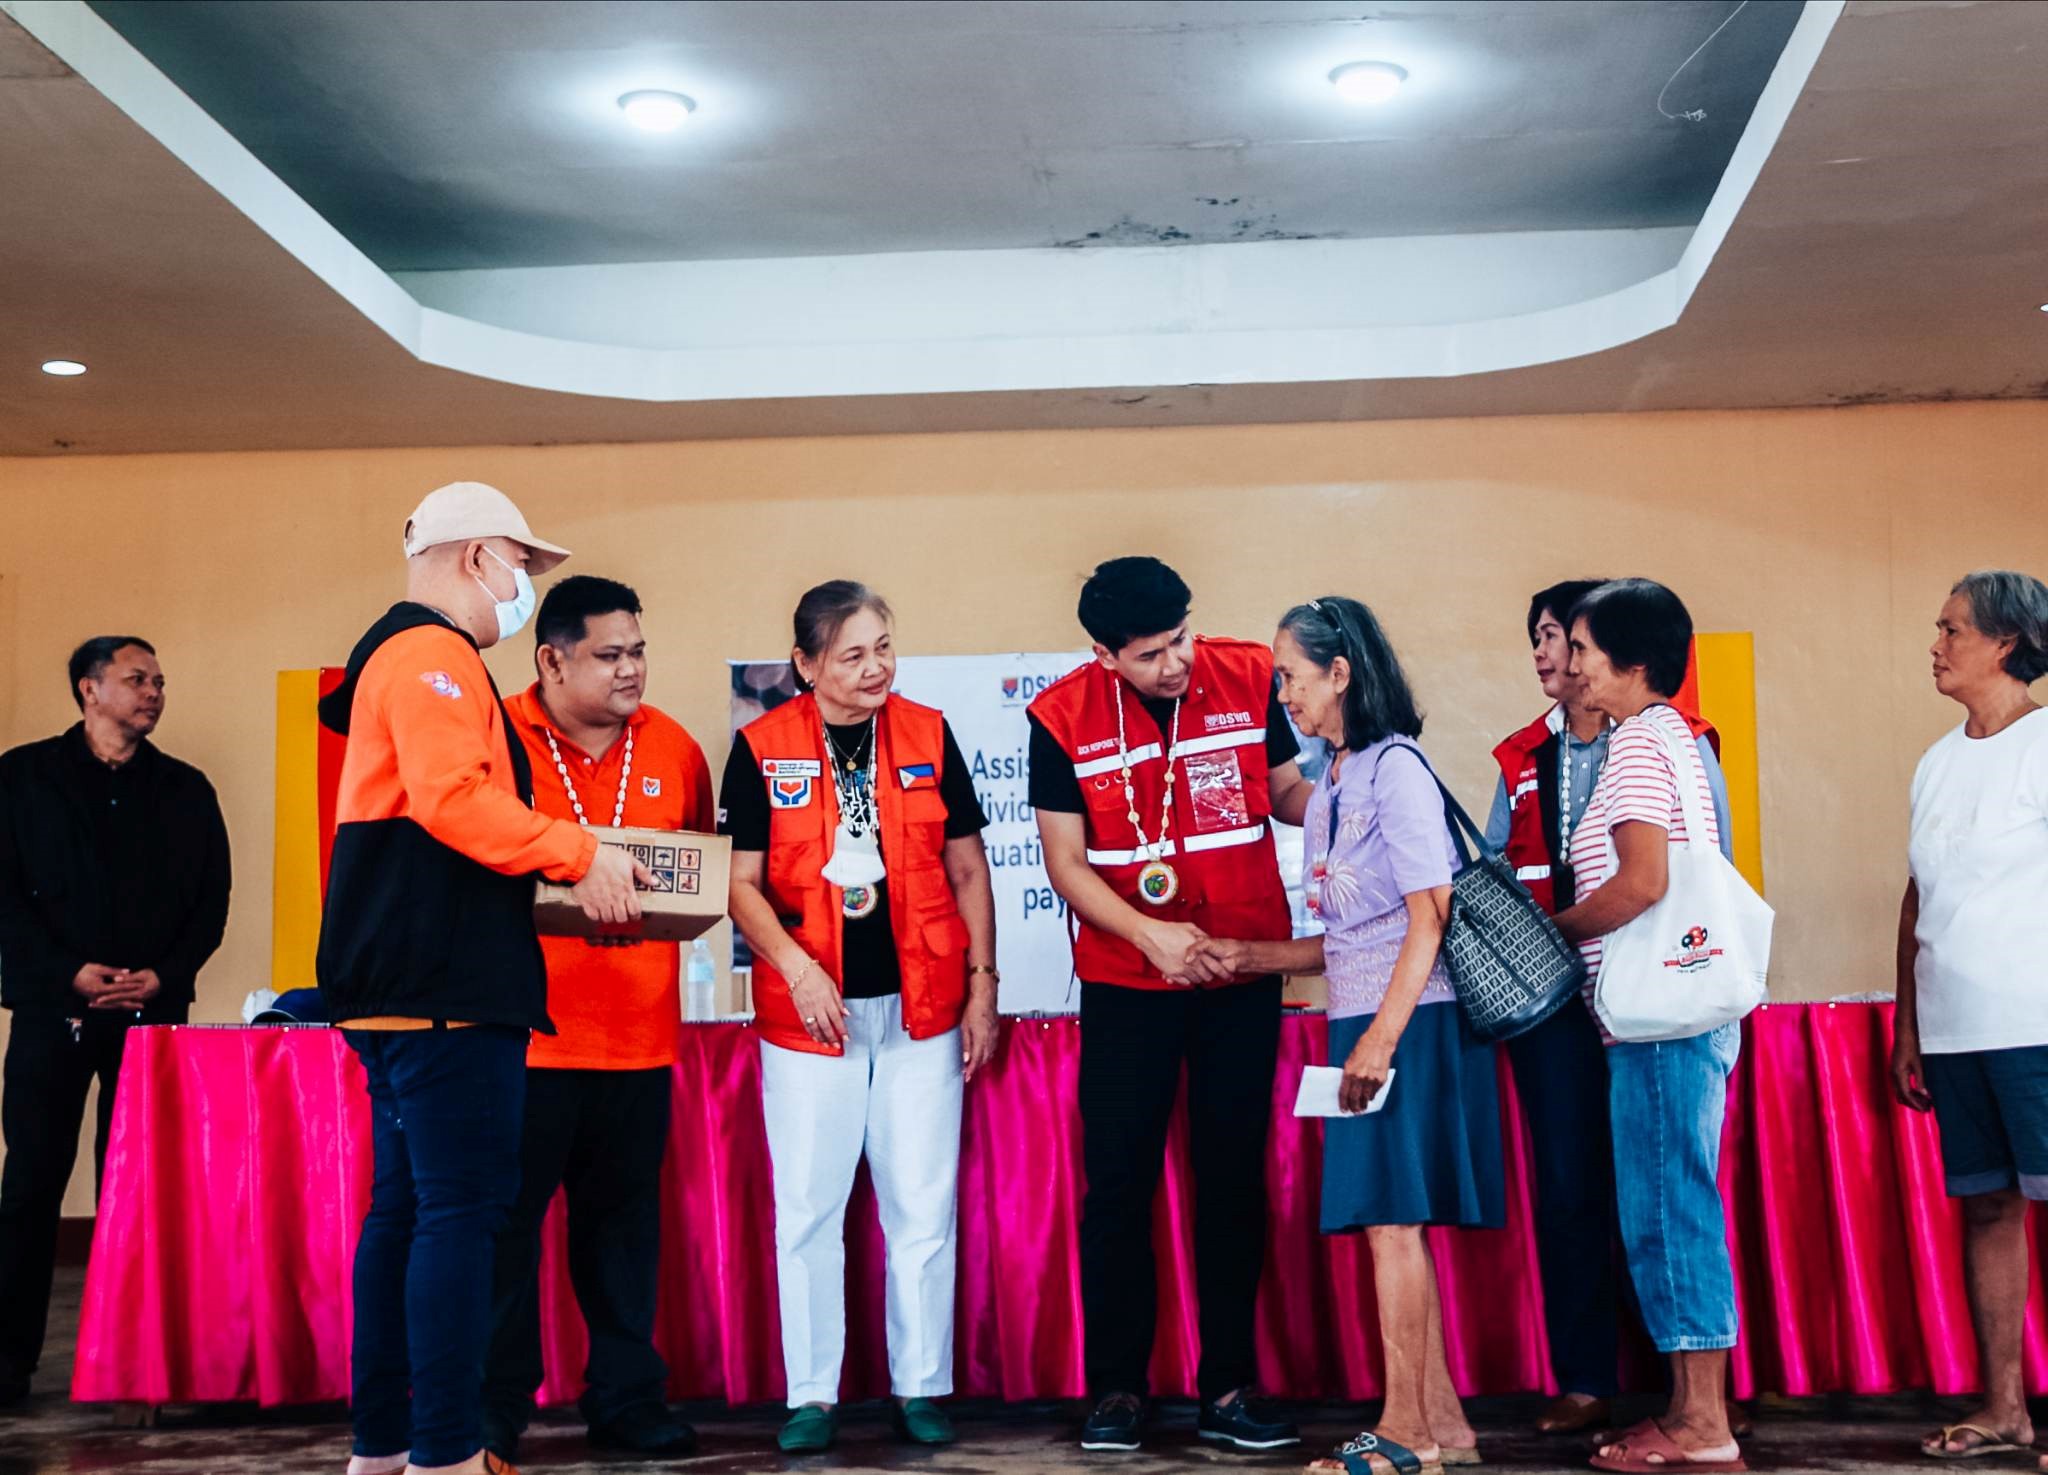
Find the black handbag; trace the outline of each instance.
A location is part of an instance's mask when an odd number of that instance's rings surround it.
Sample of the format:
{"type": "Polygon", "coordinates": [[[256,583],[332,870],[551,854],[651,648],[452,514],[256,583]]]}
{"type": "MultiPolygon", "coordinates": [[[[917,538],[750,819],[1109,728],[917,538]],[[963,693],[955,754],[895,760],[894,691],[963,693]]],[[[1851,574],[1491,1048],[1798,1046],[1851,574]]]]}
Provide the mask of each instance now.
{"type": "Polygon", "coordinates": [[[1441,793],[1447,826],[1459,861],[1453,880],[1450,908],[1441,948],[1459,1005],[1472,1035],[1486,1043],[1504,1042],[1536,1027],[1581,992],[1587,972],[1577,948],[1565,940],[1550,917],[1515,878],[1512,866],[1499,851],[1493,849],[1432,768],[1418,746],[1402,742],[1422,761],[1441,793]]]}

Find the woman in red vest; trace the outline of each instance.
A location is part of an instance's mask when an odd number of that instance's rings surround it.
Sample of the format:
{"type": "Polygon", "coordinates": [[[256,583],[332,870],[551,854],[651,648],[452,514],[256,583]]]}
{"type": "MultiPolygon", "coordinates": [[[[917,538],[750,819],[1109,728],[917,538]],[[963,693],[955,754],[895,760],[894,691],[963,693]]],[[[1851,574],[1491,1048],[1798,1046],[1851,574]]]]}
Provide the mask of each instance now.
{"type": "Polygon", "coordinates": [[[721,787],[726,831],[733,839],[730,914],[755,955],[754,1010],[762,1044],[764,1113],[773,1168],[781,1323],[791,1416],[777,1439],[785,1452],[816,1452],[833,1443],[844,1342],[844,1212],[860,1158],[867,1156],[886,1238],[889,1351],[898,1434],[918,1444],[947,1444],[954,1432],[935,1400],[952,1392],[956,1201],[962,1086],[992,1058],[997,1036],[994,901],[981,832],[986,823],[957,743],[940,713],[891,694],[896,666],[888,604],[862,584],[837,580],[807,591],[795,611],[793,663],[801,693],[737,733],[721,787]]]}

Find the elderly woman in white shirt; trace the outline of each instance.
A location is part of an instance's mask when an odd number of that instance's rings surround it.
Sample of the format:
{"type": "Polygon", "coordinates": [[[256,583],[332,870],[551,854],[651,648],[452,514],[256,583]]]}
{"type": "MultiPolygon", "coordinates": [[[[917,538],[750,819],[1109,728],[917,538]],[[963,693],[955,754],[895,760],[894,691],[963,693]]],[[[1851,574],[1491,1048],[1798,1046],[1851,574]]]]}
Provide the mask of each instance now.
{"type": "Polygon", "coordinates": [[[1966,719],[1926,750],[1912,782],[1908,882],[1901,909],[1892,1076],[1901,1102],[1937,1117],[1948,1194],[1964,1202],[1969,1295],[1985,1392],[1980,1408],[1922,1441],[1922,1453],[1947,1460],[2025,1450],[2035,1438],[2022,1380],[2022,1326],[2028,1291],[2027,1202],[2048,1199],[2048,827],[2048,719],[2029,687],[2048,673],[2048,585],[2023,573],[1980,570],[1955,584],[1937,619],[1931,655],[1935,689],[1966,709],[1966,719]]]}

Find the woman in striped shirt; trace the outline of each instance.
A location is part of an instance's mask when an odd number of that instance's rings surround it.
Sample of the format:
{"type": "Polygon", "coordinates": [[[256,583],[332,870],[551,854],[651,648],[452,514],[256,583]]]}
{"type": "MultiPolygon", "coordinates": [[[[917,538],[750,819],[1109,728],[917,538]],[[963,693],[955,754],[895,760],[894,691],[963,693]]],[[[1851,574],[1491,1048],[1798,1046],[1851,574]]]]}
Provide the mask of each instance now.
{"type": "MultiPolygon", "coordinates": [[[[1666,1414],[1623,1432],[1594,1455],[1594,1467],[1618,1472],[1746,1470],[1729,1424],[1725,1392],[1728,1352],[1737,1336],[1737,1311],[1717,1177],[1727,1078],[1739,1047],[1739,1026],[1732,1023],[1691,1039],[1620,1043],[1606,1036],[1617,1199],[1625,1250],[1646,1329],[1671,1360],[1673,1396],[1666,1414]]],[[[1704,824],[1718,830],[1710,787],[1689,727],[1671,704],[1686,674],[1693,632],[1691,617],[1675,593],[1647,579],[1623,579],[1603,585],[1580,600],[1571,618],[1571,674],[1584,682],[1584,702],[1616,722],[1608,758],[1570,846],[1576,902],[1555,919],[1564,935],[1580,945],[1588,967],[1588,1007],[1606,938],[1663,899],[1668,883],[1668,848],[1688,840],[1679,785],[1692,785],[1704,824]]]]}

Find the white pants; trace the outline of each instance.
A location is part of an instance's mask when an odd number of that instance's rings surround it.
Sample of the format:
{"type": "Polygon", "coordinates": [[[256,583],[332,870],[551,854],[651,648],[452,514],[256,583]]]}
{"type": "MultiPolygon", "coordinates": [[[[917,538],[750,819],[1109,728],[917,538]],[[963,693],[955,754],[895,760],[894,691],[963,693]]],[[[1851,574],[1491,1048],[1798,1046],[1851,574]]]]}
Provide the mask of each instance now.
{"type": "Polygon", "coordinates": [[[916,1042],[903,1029],[900,996],[845,1000],[851,1036],[840,1058],[794,1051],[764,1042],[761,1051],[766,1131],[772,1162],[781,1325],[789,1405],[838,1402],[845,1340],[844,1215],[860,1158],[867,1157],[886,1241],[887,1340],[893,1393],[899,1398],[942,1397],[952,1392],[958,1164],[962,1099],[961,1041],[958,1030],[916,1042]]]}

